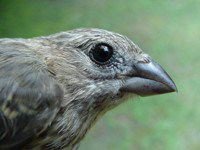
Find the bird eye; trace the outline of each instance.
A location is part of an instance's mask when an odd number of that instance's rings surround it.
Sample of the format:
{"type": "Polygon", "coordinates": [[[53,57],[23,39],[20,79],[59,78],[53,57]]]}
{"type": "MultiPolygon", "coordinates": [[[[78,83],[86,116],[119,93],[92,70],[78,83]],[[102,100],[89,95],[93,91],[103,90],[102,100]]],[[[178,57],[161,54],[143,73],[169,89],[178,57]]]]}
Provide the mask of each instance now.
{"type": "Polygon", "coordinates": [[[106,63],[112,58],[113,54],[113,48],[109,45],[105,43],[100,43],[96,45],[94,45],[96,46],[92,48],[89,54],[90,58],[94,61],[99,64],[104,64],[106,63]]]}

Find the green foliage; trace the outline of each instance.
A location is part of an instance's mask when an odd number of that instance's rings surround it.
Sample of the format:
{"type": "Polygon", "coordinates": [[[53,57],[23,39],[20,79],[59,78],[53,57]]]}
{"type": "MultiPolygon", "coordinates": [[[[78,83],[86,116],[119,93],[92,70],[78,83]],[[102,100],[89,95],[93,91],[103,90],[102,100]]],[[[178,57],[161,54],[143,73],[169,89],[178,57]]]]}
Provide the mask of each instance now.
{"type": "Polygon", "coordinates": [[[180,93],[141,98],[135,101],[129,101],[108,113],[97,124],[89,133],[81,145],[80,150],[88,149],[103,150],[122,150],[126,149],[147,150],[175,150],[179,149],[184,150],[191,150],[200,149],[200,108],[200,101],[199,97],[200,87],[200,46],[199,41],[200,29],[200,20],[198,19],[200,12],[200,6],[198,1],[192,0],[176,0],[172,1],[168,0],[157,0],[153,1],[147,0],[100,0],[40,0],[0,0],[0,37],[29,37],[46,35],[60,31],[83,27],[96,27],[119,32],[128,36],[162,65],[169,72],[176,83],[180,93]]]}

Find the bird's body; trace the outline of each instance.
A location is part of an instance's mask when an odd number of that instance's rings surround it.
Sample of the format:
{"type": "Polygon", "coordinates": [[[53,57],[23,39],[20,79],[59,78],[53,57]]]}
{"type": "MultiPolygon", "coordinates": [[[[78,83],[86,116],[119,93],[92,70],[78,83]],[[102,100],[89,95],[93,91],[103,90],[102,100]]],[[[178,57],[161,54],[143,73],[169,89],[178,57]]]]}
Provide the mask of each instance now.
{"type": "MultiPolygon", "coordinates": [[[[58,54],[59,49],[59,45],[55,43],[50,43],[47,39],[4,39],[0,40],[0,55],[1,53],[0,61],[1,83],[2,89],[8,86],[9,90],[11,85],[16,87],[12,87],[17,89],[17,85],[18,86],[24,86],[31,89],[30,94],[36,87],[37,97],[33,101],[29,101],[30,105],[34,105],[35,100],[40,96],[40,92],[46,96],[51,96],[50,93],[54,94],[55,90],[57,90],[54,99],[49,99],[49,103],[53,108],[52,112],[48,111],[49,115],[46,116],[44,122],[41,119],[41,128],[39,132],[43,132],[42,136],[39,136],[35,139],[31,139],[33,142],[34,146],[32,144],[32,142],[23,144],[23,146],[31,147],[41,147],[41,149],[43,145],[48,145],[48,147],[59,148],[64,147],[64,145],[71,147],[77,144],[82,138],[86,132],[90,127],[92,122],[97,118],[98,114],[91,116],[87,116],[88,108],[86,107],[81,108],[81,101],[75,105],[71,105],[70,102],[72,97],[70,97],[68,92],[67,85],[62,85],[62,84],[66,74],[70,74],[70,70],[66,64],[61,63],[63,56],[65,52],[60,51],[58,54]],[[48,86],[52,86],[52,89],[45,89],[51,87],[43,87],[45,79],[48,86]],[[2,82],[8,82],[9,78],[13,78],[13,81],[7,85],[2,82]],[[30,77],[27,77],[27,81],[23,79],[30,75],[30,77]],[[58,65],[58,69],[63,69],[58,71],[56,71],[58,65]],[[60,74],[55,75],[55,71],[60,74]],[[62,86],[62,90],[58,87],[62,86]],[[29,85],[26,85],[31,82],[33,82],[29,85]],[[70,119],[73,117],[75,120],[70,119]],[[53,45],[54,49],[51,49],[53,45]],[[68,109],[64,109],[65,106],[68,109]],[[52,80],[57,80],[55,82],[52,80]]],[[[24,106],[24,110],[20,110],[20,108],[14,108],[7,106],[6,102],[1,105],[1,109],[6,117],[9,119],[8,123],[14,119],[19,115],[23,114],[28,114],[29,117],[29,110],[30,112],[30,118],[32,113],[31,107],[35,106],[24,106]]],[[[5,142],[5,147],[9,147],[9,143],[7,139],[2,141],[1,142],[3,146],[5,142]]],[[[7,96],[11,96],[15,93],[14,89],[7,96]]],[[[34,122],[30,124],[30,131],[34,126],[34,122]]],[[[23,138],[29,138],[29,135],[20,135],[25,137],[23,138]]],[[[13,129],[8,132],[15,132],[11,124],[11,129],[13,129]]],[[[22,105],[23,101],[19,101],[19,105],[22,105]]],[[[77,92],[85,92],[84,91],[80,91],[77,88],[77,92]]],[[[18,124],[26,120],[19,120],[20,122],[18,124]]],[[[4,124],[3,120],[1,120],[1,124],[4,124]]],[[[68,49],[65,54],[68,55],[68,49]]],[[[14,107],[17,107],[17,104],[14,104],[14,107]]],[[[85,97],[83,93],[80,94],[85,97]]],[[[68,90],[74,90],[73,88],[68,90]]],[[[74,82],[79,82],[77,81],[71,81],[74,82]]],[[[71,92],[74,94],[79,94],[71,92]]],[[[20,148],[22,146],[19,144],[20,148]]],[[[69,62],[69,64],[73,62],[69,62]]],[[[70,46],[69,49],[70,52],[70,46]]]]}
{"type": "MultiPolygon", "coordinates": [[[[125,77],[129,78],[128,82],[130,82],[130,77],[137,76],[135,71],[143,67],[134,70],[132,64],[136,62],[141,62],[148,63],[147,55],[142,52],[139,47],[134,44],[127,38],[118,34],[98,29],[79,29],[67,32],[63,32],[48,36],[29,39],[0,39],[0,133],[0,149],[14,149],[18,148],[23,149],[76,149],[79,143],[86,133],[96,121],[101,116],[107,111],[112,108],[123,102],[127,95],[126,92],[121,92],[120,89],[131,90],[132,96],[136,95],[142,91],[136,90],[129,84],[125,87],[126,82],[125,77]],[[112,45],[112,60],[108,54],[102,58],[98,58],[102,53],[98,54],[94,53],[95,44],[103,43],[104,48],[110,48],[112,45]],[[110,61],[103,62],[107,56],[110,61]]],[[[162,93],[168,92],[160,90],[154,88],[153,92],[162,93]]],[[[166,88],[159,85],[156,87],[166,90],[166,88]]],[[[152,76],[144,77],[152,80],[152,76]]],[[[153,93],[147,90],[146,94],[153,93]]],[[[98,46],[102,50],[102,45],[98,46]]],[[[154,83],[148,86],[154,85],[154,83]]]]}

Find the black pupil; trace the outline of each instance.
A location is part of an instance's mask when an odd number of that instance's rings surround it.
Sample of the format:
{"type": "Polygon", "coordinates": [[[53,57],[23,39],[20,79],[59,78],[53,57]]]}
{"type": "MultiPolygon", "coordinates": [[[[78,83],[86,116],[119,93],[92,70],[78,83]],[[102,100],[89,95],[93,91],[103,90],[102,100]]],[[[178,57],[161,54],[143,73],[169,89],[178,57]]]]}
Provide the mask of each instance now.
{"type": "Polygon", "coordinates": [[[92,56],[95,61],[99,63],[104,63],[108,61],[110,61],[108,60],[112,57],[113,53],[113,49],[110,45],[104,44],[99,44],[95,46],[92,51],[92,56]]]}

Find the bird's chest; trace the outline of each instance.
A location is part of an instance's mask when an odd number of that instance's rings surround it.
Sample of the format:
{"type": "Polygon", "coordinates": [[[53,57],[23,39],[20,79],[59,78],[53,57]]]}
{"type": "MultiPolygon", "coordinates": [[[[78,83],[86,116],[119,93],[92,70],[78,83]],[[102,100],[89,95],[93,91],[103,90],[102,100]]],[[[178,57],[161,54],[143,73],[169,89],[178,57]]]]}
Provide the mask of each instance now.
{"type": "Polygon", "coordinates": [[[42,149],[75,149],[78,147],[79,143],[84,137],[87,132],[98,118],[98,114],[92,113],[94,114],[86,114],[86,112],[84,116],[84,113],[80,115],[81,114],[74,113],[70,115],[69,112],[63,114],[58,116],[44,135],[42,135],[37,139],[38,147],[40,147],[42,149]]]}

